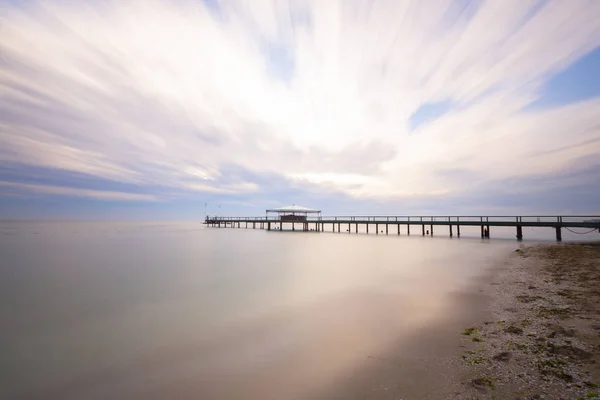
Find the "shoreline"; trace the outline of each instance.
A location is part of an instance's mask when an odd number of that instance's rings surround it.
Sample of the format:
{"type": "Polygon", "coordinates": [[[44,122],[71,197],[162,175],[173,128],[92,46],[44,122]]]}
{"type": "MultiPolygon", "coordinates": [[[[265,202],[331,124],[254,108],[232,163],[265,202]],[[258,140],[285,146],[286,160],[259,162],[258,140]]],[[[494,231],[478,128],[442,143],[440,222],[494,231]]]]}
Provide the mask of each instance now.
{"type": "Polygon", "coordinates": [[[448,312],[443,318],[413,334],[412,338],[399,342],[397,346],[369,356],[362,367],[332,389],[310,398],[317,400],[379,399],[392,400],[476,400],[485,399],[518,400],[574,400],[599,398],[600,370],[600,242],[559,244],[522,244],[505,258],[473,280],[469,285],[450,295],[448,312]]]}
{"type": "Polygon", "coordinates": [[[600,242],[587,243],[524,245],[513,253],[508,266],[493,272],[493,279],[485,290],[491,298],[489,305],[491,319],[467,327],[460,333],[463,351],[459,377],[460,389],[454,393],[454,399],[506,399],[523,400],[546,399],[589,399],[600,398],[598,386],[600,382],[600,242]]]}

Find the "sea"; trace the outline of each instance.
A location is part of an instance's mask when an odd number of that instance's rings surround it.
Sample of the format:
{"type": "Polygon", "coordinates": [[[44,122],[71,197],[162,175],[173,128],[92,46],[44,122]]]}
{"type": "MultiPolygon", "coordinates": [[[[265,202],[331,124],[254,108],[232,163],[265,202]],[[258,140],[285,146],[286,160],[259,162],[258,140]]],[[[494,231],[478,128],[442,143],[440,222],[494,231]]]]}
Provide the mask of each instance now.
{"type": "Polygon", "coordinates": [[[207,228],[200,222],[140,222],[0,221],[0,310],[2,346],[0,361],[0,399],[310,399],[351,381],[373,357],[408,350],[409,339],[418,341],[419,333],[457,310],[452,304],[455,294],[470,290],[523,244],[514,240],[512,231],[483,241],[475,229],[451,238],[441,227],[432,238],[391,229],[389,234],[343,232],[281,232],[247,228],[207,228]]]}

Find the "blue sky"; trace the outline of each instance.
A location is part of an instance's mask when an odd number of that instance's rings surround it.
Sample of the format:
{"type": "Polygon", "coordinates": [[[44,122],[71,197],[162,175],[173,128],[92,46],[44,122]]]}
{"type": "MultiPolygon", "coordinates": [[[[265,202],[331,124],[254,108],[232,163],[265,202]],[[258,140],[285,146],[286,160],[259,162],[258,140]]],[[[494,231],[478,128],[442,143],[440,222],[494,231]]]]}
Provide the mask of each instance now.
{"type": "Polygon", "coordinates": [[[600,1],[352,1],[159,1],[1,1],[4,15],[0,67],[3,86],[0,111],[0,219],[203,219],[205,203],[210,214],[262,214],[264,209],[293,203],[323,209],[326,214],[473,214],[600,213],[600,23],[600,1]]]}

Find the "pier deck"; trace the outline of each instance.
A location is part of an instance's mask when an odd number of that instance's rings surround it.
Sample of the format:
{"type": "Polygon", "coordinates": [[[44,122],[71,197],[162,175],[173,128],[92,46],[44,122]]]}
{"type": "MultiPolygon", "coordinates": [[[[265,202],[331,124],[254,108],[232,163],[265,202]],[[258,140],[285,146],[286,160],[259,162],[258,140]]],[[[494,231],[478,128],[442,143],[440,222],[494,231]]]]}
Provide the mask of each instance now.
{"type": "Polygon", "coordinates": [[[423,235],[433,235],[435,227],[443,226],[448,227],[448,233],[451,238],[456,228],[456,235],[460,238],[460,228],[464,226],[481,227],[481,238],[490,238],[490,227],[514,227],[516,231],[516,238],[519,240],[523,239],[522,227],[548,227],[556,229],[556,241],[562,241],[562,228],[583,228],[600,231],[600,216],[314,216],[300,222],[293,222],[284,220],[279,217],[207,217],[204,224],[213,227],[240,227],[259,229],[301,231],[325,231],[340,232],[343,226],[345,231],[358,233],[358,226],[366,226],[366,233],[369,234],[369,226],[375,225],[375,233],[380,234],[379,225],[384,226],[385,234],[389,234],[389,226],[397,227],[397,234],[400,235],[400,226],[406,226],[407,234],[411,235],[410,228],[416,226],[421,228],[419,233],[423,235]],[[302,229],[296,229],[299,224],[302,229]]]}

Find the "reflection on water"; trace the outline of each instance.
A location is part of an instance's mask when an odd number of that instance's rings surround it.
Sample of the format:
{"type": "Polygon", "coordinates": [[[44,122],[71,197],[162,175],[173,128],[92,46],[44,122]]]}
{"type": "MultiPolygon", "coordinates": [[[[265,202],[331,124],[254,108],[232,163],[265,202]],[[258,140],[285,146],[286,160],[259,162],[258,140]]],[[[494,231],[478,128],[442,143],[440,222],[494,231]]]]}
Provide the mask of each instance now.
{"type": "Polygon", "coordinates": [[[461,289],[517,246],[515,242],[396,236],[267,232],[248,229],[203,229],[200,223],[1,222],[0,243],[0,303],[6,347],[0,360],[3,376],[0,386],[10,398],[104,399],[109,398],[200,398],[204,399],[243,398],[305,398],[343,380],[372,355],[437,320],[449,311],[451,294],[461,289]]]}

